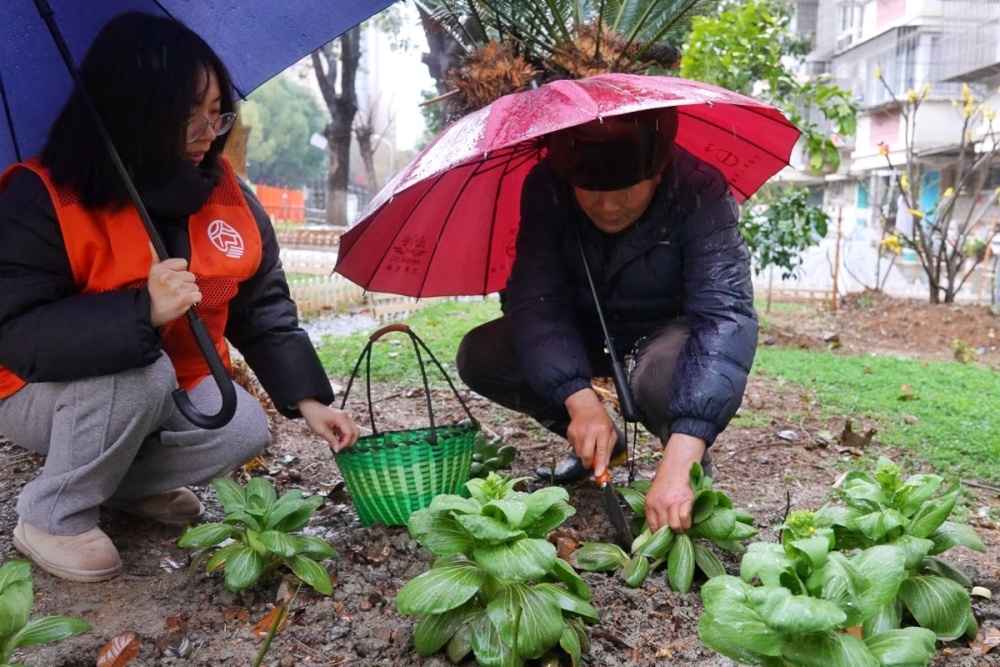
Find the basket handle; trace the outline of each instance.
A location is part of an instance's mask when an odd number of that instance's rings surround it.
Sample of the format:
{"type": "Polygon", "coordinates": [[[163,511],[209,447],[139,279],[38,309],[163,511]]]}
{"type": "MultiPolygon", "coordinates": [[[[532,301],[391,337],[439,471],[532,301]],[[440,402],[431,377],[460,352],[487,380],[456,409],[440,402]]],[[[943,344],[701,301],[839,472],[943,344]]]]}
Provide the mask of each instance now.
{"type": "Polygon", "coordinates": [[[445,369],[425,343],[406,324],[395,323],[384,326],[372,333],[353,370],[344,393],[340,407],[343,410],[362,361],[366,361],[366,382],[368,410],[374,436],[379,434],[375,421],[371,388],[371,357],[373,344],[386,334],[393,332],[405,333],[409,336],[413,345],[425,390],[431,435],[429,440],[431,444],[437,444],[437,437],[429,384],[427,377],[424,361],[421,354],[421,348],[429,356],[444,378],[470,420],[477,425],[479,421],[474,418],[445,369]]]}
{"type": "Polygon", "coordinates": [[[385,326],[372,333],[369,338],[370,343],[376,341],[388,333],[393,332],[398,332],[409,333],[410,329],[408,325],[401,323],[394,323],[385,326]]]}

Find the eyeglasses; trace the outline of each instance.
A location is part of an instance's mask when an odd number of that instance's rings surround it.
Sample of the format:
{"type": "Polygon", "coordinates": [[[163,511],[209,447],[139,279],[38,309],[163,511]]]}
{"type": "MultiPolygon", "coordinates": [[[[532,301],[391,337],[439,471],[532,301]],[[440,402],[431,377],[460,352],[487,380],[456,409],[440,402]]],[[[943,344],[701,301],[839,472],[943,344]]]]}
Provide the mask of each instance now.
{"type": "Polygon", "coordinates": [[[222,135],[229,131],[235,123],[237,116],[235,112],[222,113],[222,114],[214,120],[204,116],[196,117],[188,121],[186,128],[186,139],[187,143],[191,143],[201,138],[210,125],[216,135],[222,135]]]}

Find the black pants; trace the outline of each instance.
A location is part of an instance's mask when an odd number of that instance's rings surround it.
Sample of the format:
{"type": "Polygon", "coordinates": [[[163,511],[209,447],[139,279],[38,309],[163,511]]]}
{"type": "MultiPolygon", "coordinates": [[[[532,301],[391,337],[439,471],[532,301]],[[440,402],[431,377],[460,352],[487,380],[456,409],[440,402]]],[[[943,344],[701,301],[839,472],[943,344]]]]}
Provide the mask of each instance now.
{"type": "MultiPolygon", "coordinates": [[[[565,405],[558,404],[534,391],[526,378],[511,337],[509,319],[503,317],[476,327],[466,335],[459,346],[456,361],[459,376],[469,388],[494,402],[534,419],[551,432],[565,438],[570,420],[565,405]]],[[[691,333],[683,319],[676,319],[643,339],[638,347],[635,366],[628,380],[637,406],[644,414],[643,426],[665,444],[670,434],[669,396],[679,354],[691,333]]],[[[610,359],[601,347],[587,351],[596,377],[611,376],[610,359]]]]}

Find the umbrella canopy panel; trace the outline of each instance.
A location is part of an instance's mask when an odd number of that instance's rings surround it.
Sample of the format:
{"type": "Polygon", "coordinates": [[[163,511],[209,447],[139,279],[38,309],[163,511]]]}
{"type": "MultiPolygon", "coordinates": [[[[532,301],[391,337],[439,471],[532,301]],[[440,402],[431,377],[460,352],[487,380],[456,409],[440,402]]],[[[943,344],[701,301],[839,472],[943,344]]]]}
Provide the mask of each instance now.
{"type": "Polygon", "coordinates": [[[742,202],[785,165],[800,132],[777,108],[711,85],[674,77],[609,74],[578,80],[555,81],[533,90],[506,96],[450,125],[376,195],[342,239],[336,271],[369,290],[417,296],[480,295],[502,290],[511,269],[518,223],[521,187],[526,175],[543,155],[543,137],[549,133],[607,117],[656,108],[677,107],[679,118],[676,144],[723,172],[737,200],[742,202]]]}
{"type": "Polygon", "coordinates": [[[491,155],[488,160],[464,164],[416,183],[391,199],[392,207],[383,206],[374,214],[366,217],[341,238],[337,270],[372,291],[425,296],[490,294],[503,288],[512,267],[522,182],[537,160],[523,151],[504,149],[491,155]]]}
{"type": "MultiPolygon", "coordinates": [[[[56,21],[75,59],[79,63],[96,34],[110,18],[128,11],[142,11],[153,14],[174,16],[203,37],[230,69],[238,94],[242,97],[291,64],[391,4],[394,0],[207,0],[47,0],[56,21]]],[[[73,88],[73,81],[33,0],[3,0],[0,4],[0,104],[0,168],[35,154],[42,146],[50,126],[73,88]]]]}

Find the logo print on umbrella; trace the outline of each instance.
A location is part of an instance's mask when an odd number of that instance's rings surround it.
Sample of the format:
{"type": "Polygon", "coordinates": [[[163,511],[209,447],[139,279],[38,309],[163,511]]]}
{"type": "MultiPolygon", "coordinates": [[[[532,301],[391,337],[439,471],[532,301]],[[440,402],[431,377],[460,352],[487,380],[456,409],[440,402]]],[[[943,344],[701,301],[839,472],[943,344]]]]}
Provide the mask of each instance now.
{"type": "Polygon", "coordinates": [[[215,220],[209,225],[208,232],[209,237],[214,246],[231,258],[237,259],[243,256],[244,250],[244,241],[237,231],[222,220],[215,220]]]}
{"type": "Polygon", "coordinates": [[[603,74],[576,80],[557,80],[523,92],[507,95],[449,125],[376,195],[341,239],[335,271],[367,289],[411,296],[481,295],[503,290],[513,264],[514,243],[520,223],[520,192],[527,175],[545,156],[546,135],[616,115],[675,107],[679,118],[676,146],[719,170],[727,180],[737,203],[745,201],[785,165],[801,132],[777,108],[722,88],[678,77],[623,74],[603,74]],[[428,251],[421,256],[409,254],[413,248],[428,251]],[[415,247],[414,238],[427,243],[415,247]]]}
{"type": "Polygon", "coordinates": [[[393,248],[395,255],[388,260],[388,270],[401,271],[405,273],[416,272],[423,263],[423,258],[427,253],[427,242],[425,237],[421,235],[412,235],[401,238],[393,248]]]}

